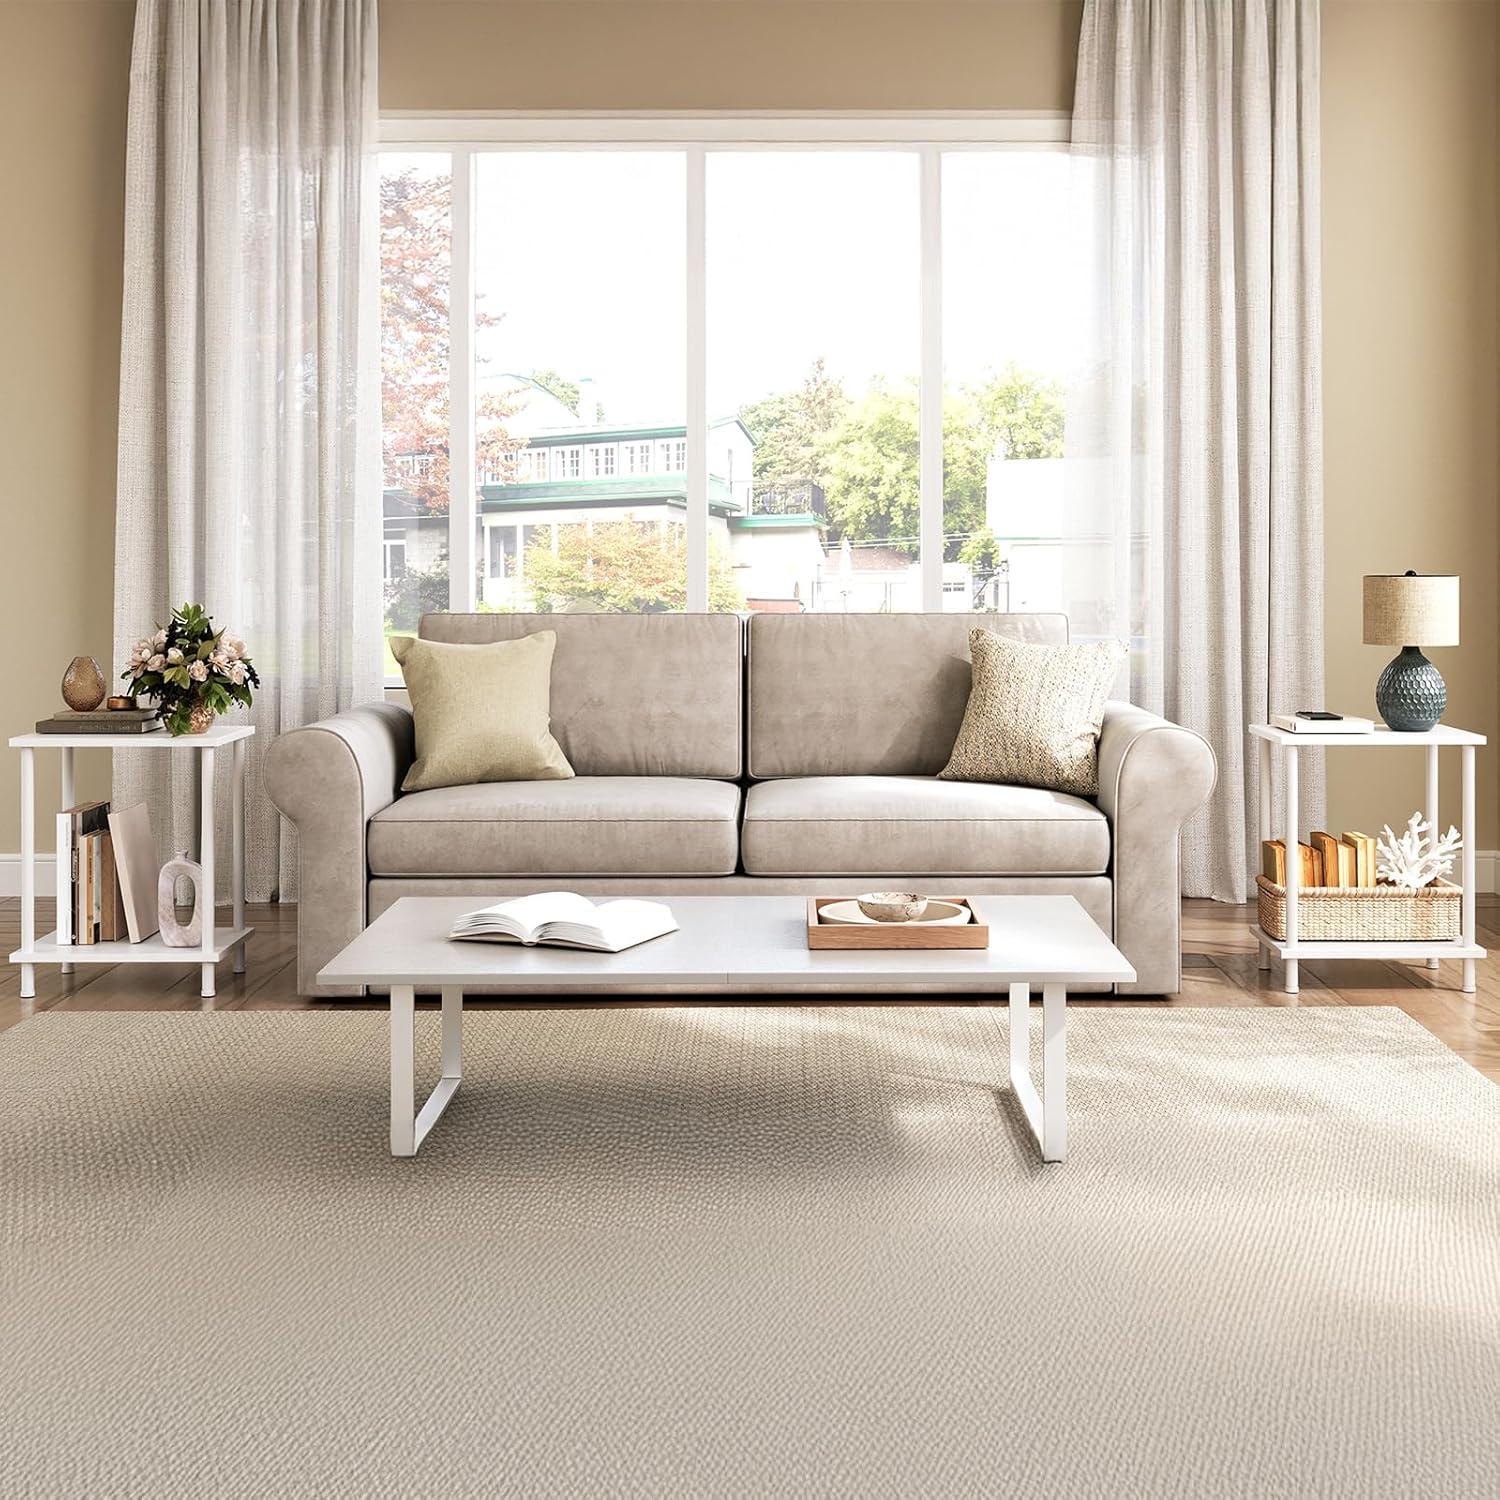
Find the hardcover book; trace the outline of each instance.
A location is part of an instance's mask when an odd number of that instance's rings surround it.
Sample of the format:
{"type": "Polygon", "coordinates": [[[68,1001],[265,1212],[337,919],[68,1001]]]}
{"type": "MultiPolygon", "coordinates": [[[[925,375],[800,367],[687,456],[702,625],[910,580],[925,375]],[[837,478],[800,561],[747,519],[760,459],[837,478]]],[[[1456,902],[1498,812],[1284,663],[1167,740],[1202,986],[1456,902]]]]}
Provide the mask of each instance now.
{"type": "Polygon", "coordinates": [[[108,819],[129,941],[137,944],[159,931],[157,881],[160,867],[157,860],[155,843],[145,803],[138,803],[117,813],[110,812],[108,819]]]}
{"type": "Polygon", "coordinates": [[[78,885],[81,872],[79,860],[80,844],[85,835],[105,831],[110,805],[107,801],[94,801],[75,806],[56,814],[56,942],[60,945],[69,945],[82,941],[78,919],[78,885]]]}

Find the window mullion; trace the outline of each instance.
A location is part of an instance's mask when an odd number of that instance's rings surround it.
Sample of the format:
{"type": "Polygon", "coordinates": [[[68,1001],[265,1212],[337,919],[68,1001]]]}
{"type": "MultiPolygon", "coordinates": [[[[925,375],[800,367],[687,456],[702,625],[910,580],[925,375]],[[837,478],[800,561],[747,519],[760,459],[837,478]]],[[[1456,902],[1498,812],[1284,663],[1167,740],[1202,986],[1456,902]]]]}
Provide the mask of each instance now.
{"type": "Polygon", "coordinates": [[[706,353],[706,154],[703,145],[692,145],[686,151],[686,441],[686,611],[705,612],[709,609],[708,560],[706,353]]]}
{"type": "Polygon", "coordinates": [[[475,608],[476,543],[478,495],[476,483],[474,305],[474,151],[456,148],[452,158],[450,297],[449,308],[449,610],[468,613],[475,608]]]}
{"type": "Polygon", "coordinates": [[[921,372],[919,398],[919,514],[921,595],[923,611],[935,612],[943,608],[942,582],[943,562],[943,409],[941,182],[942,160],[940,149],[927,145],[920,150],[921,330],[921,372]]]}

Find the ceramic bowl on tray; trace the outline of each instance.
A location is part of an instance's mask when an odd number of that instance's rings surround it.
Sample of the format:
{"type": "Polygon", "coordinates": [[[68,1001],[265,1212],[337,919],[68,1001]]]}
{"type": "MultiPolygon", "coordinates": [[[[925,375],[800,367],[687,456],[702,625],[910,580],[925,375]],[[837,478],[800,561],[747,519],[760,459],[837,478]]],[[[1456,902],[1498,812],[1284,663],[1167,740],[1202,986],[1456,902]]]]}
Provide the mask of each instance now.
{"type": "Polygon", "coordinates": [[[929,898],[913,892],[873,892],[864,894],[856,898],[859,909],[866,916],[877,922],[904,922],[919,919],[927,908],[929,898]]]}
{"type": "Polygon", "coordinates": [[[862,912],[859,900],[850,898],[828,902],[821,906],[818,915],[819,921],[824,925],[909,926],[917,927],[963,925],[971,922],[972,914],[966,906],[935,899],[928,900],[921,915],[903,922],[892,922],[871,917],[862,912]]]}

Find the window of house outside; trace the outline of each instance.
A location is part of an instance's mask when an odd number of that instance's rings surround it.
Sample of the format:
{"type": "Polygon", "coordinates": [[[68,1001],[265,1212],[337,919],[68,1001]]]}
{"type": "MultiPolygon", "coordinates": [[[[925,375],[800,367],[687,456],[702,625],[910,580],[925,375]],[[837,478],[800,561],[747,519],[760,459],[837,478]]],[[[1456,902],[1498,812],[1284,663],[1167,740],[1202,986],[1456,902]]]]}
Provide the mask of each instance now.
{"type": "Polygon", "coordinates": [[[456,141],[447,122],[387,121],[382,167],[382,403],[385,462],[383,578],[387,632],[412,629],[424,609],[1006,610],[1056,607],[1061,505],[1062,409],[1071,360],[1066,333],[1065,159],[1053,121],[950,127],[991,139],[946,139],[944,121],[810,122],[803,140],[768,128],[694,121],[577,123],[549,141],[547,122],[471,121],[456,141]],[[518,234],[509,206],[541,196],[554,211],[518,234]],[[473,454],[473,484],[452,482],[448,454],[473,454]],[[454,329],[451,310],[470,307],[473,320],[454,329]]]}

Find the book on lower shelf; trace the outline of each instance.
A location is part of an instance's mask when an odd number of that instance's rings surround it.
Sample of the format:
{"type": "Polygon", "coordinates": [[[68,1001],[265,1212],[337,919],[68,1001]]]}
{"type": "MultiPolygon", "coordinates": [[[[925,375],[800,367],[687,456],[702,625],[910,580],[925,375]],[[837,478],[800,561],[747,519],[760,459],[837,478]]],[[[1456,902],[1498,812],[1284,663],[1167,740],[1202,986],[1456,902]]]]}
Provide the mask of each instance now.
{"type": "MultiPolygon", "coordinates": [[[[1347,889],[1376,887],[1376,840],[1360,832],[1345,832],[1338,838],[1324,831],[1313,831],[1307,843],[1298,843],[1298,885],[1303,888],[1347,889]]],[[[1262,842],[1262,875],[1273,884],[1284,888],[1287,882],[1285,843],[1279,838],[1262,842]]]]}
{"type": "Polygon", "coordinates": [[[80,894],[86,887],[87,861],[100,857],[97,850],[85,846],[85,840],[106,831],[110,804],[106,801],[93,801],[79,804],[56,814],[56,943],[65,946],[92,943],[98,937],[91,904],[86,918],[80,894]]]}
{"type": "Polygon", "coordinates": [[[527,946],[559,946],[614,953],[679,929],[668,907],[658,902],[624,899],[597,904],[576,893],[557,891],[534,894],[488,906],[457,918],[449,939],[520,943],[527,946]]]}

